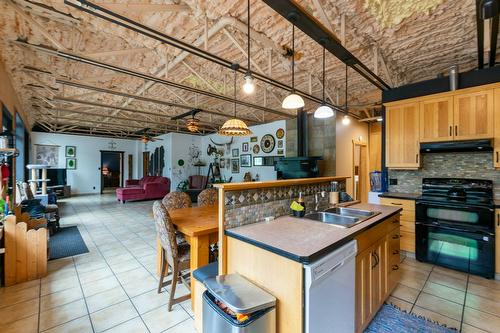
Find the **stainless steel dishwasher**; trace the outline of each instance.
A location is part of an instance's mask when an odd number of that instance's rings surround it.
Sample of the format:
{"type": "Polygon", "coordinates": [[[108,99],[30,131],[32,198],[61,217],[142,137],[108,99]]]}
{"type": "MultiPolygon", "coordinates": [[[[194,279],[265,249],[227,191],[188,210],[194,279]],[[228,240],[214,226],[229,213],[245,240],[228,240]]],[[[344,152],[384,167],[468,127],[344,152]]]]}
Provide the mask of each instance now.
{"type": "Polygon", "coordinates": [[[206,279],[204,283],[207,289],[203,295],[203,333],[276,333],[276,298],[270,294],[253,284],[239,274],[229,274],[206,279]]]}

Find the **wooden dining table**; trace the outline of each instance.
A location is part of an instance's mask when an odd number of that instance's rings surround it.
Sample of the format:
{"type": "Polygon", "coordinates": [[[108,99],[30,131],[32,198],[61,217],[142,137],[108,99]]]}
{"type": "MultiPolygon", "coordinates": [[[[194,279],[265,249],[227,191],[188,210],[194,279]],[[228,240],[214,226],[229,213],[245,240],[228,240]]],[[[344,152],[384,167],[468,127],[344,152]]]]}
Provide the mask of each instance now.
{"type": "MultiPolygon", "coordinates": [[[[216,204],[212,206],[194,207],[177,209],[168,211],[173,223],[176,227],[178,232],[182,233],[187,241],[190,245],[190,259],[191,281],[193,281],[192,273],[198,268],[208,264],[209,262],[209,248],[210,244],[215,244],[218,240],[218,208],[216,204]]],[[[157,274],[160,275],[162,258],[163,254],[161,250],[161,246],[159,240],[157,240],[157,274]]],[[[194,305],[194,298],[195,294],[193,288],[195,283],[191,282],[191,295],[192,305],[194,305]]]]}

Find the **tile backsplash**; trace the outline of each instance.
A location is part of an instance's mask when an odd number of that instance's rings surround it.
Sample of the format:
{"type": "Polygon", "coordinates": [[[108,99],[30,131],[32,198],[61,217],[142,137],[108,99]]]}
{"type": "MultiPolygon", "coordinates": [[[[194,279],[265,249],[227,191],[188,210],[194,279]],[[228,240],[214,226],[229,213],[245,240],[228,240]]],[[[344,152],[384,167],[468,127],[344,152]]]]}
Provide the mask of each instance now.
{"type": "Polygon", "coordinates": [[[473,153],[469,152],[463,153],[454,152],[452,153],[431,153],[422,155],[422,168],[418,170],[389,170],[389,179],[397,179],[397,185],[389,185],[389,192],[402,192],[417,193],[421,192],[421,188],[422,178],[458,178],[481,179],[493,180],[494,186],[495,199],[500,199],[500,170],[495,170],[493,166],[493,155],[491,152],[479,153],[473,153]]]}
{"type": "MultiPolygon", "coordinates": [[[[225,192],[225,228],[227,229],[262,221],[267,217],[271,216],[276,218],[290,213],[290,205],[292,201],[297,199],[301,191],[306,205],[306,210],[314,209],[314,194],[323,191],[328,192],[330,188],[330,182],[317,184],[277,187],[225,192]]],[[[321,198],[319,208],[325,208],[328,204],[328,194],[325,198],[321,198]]],[[[345,191],[345,180],[338,182],[341,191],[345,191]]]]}

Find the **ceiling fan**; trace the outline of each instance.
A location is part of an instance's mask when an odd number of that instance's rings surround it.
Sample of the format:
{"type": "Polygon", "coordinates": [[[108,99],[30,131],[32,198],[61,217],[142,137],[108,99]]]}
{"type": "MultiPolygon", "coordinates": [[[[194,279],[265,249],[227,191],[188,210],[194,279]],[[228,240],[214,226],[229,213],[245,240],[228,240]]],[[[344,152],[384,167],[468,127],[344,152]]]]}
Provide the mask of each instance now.
{"type": "Polygon", "coordinates": [[[140,136],[140,141],[146,144],[149,142],[162,141],[163,139],[153,137],[149,132],[150,132],[151,128],[145,128],[133,133],[140,136]]]}

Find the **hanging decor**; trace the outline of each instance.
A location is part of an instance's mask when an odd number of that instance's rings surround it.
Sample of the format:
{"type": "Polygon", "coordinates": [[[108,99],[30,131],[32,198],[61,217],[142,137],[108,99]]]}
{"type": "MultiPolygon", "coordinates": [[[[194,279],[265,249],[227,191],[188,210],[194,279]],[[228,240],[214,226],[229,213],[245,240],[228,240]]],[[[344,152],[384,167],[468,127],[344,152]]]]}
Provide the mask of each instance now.
{"type": "Polygon", "coordinates": [[[200,120],[196,118],[193,115],[193,117],[186,120],[186,126],[189,131],[195,133],[199,132],[199,126],[200,120]]]}
{"type": "Polygon", "coordinates": [[[322,103],[314,113],[314,118],[323,119],[329,118],[334,116],[334,112],[332,108],[325,104],[325,54],[326,52],[324,44],[323,46],[323,53],[322,84],[322,103]]]}
{"type": "Polygon", "coordinates": [[[269,153],[273,151],[275,146],[275,139],[271,134],[267,134],[262,137],[260,145],[261,149],[264,153],[269,153]]]}
{"type": "Polygon", "coordinates": [[[283,128],[279,128],[276,132],[276,136],[278,139],[282,139],[283,138],[285,134],[285,130],[283,128]]]}
{"type": "Polygon", "coordinates": [[[248,95],[253,94],[255,90],[255,86],[253,78],[250,67],[251,67],[251,63],[250,40],[250,0],[247,0],[247,71],[244,78],[245,84],[244,82],[243,89],[244,93],[248,95]]]}
{"type": "Polygon", "coordinates": [[[293,23],[292,26],[292,57],[291,55],[292,61],[292,88],[290,94],[283,100],[282,104],[282,108],[287,109],[296,109],[304,107],[305,103],[301,96],[295,93],[294,84],[294,78],[295,56],[295,39],[294,41],[295,36],[294,33],[295,29],[295,25],[293,23]]]}
{"type": "Polygon", "coordinates": [[[228,136],[247,136],[252,134],[252,132],[242,120],[236,118],[236,72],[239,67],[238,63],[233,65],[232,67],[234,72],[234,118],[230,119],[225,122],[221,128],[218,133],[219,135],[228,136]]]}

